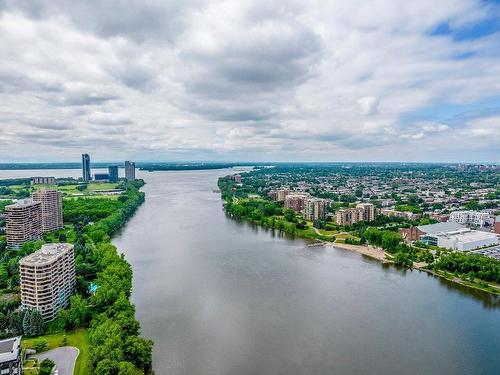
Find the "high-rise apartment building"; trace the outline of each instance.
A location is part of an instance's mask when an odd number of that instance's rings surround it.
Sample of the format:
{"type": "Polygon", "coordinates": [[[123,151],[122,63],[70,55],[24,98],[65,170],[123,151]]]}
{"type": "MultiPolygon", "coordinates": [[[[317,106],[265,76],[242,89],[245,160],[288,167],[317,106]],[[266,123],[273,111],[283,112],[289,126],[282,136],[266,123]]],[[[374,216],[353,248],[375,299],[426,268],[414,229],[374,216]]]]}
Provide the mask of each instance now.
{"type": "Polygon", "coordinates": [[[27,309],[37,309],[46,321],[51,320],[57,317],[59,310],[67,306],[75,285],[75,269],[73,244],[58,243],[56,244],[46,244],[39,250],[21,259],[19,263],[20,271],[21,300],[22,308],[27,309]]]}
{"type": "Polygon", "coordinates": [[[303,212],[305,205],[306,201],[310,198],[309,194],[305,194],[301,193],[302,194],[295,193],[291,193],[287,195],[286,195],[284,204],[286,209],[291,209],[296,212],[303,212]]]}
{"type": "Polygon", "coordinates": [[[375,220],[375,208],[373,204],[369,203],[360,203],[354,208],[346,208],[337,210],[336,215],[336,224],[346,226],[362,221],[370,222],[375,220]]]}
{"type": "Polygon", "coordinates": [[[356,205],[356,208],[360,209],[364,209],[362,210],[360,219],[363,221],[367,222],[371,222],[375,220],[375,207],[373,204],[369,203],[360,203],[356,205]]]}
{"type": "Polygon", "coordinates": [[[54,189],[44,189],[36,191],[32,195],[33,201],[41,203],[42,231],[45,232],[61,229],[63,228],[63,216],[62,193],[54,189]]]}
{"type": "Polygon", "coordinates": [[[7,244],[8,247],[18,249],[26,242],[42,239],[42,224],[41,203],[33,201],[32,199],[19,200],[14,204],[5,207],[6,234],[7,244]]]}
{"type": "Polygon", "coordinates": [[[109,166],[108,168],[109,182],[111,182],[115,183],[119,181],[118,166],[109,166]]]}
{"type": "Polygon", "coordinates": [[[130,161],[125,161],[125,178],[129,181],[131,181],[135,180],[135,163],[130,161]]]}
{"type": "Polygon", "coordinates": [[[305,201],[304,208],[304,219],[310,221],[316,221],[321,219],[325,219],[326,215],[328,202],[324,199],[316,198],[310,198],[305,201]]]}
{"type": "Polygon", "coordinates": [[[82,165],[83,181],[85,182],[89,182],[91,179],[90,157],[89,155],[90,154],[82,154],[82,165]]]}

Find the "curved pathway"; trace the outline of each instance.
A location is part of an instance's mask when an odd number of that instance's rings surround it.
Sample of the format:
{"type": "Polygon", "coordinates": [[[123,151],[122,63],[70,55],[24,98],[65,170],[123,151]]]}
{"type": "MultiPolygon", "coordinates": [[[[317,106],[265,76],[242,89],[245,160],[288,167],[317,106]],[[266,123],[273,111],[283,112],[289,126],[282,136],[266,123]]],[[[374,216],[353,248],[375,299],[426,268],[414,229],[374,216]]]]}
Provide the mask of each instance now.
{"type": "Polygon", "coordinates": [[[32,357],[37,358],[41,361],[44,359],[48,358],[55,362],[58,375],[73,375],[76,360],[79,354],[79,349],[75,347],[66,346],[57,348],[33,355],[32,357]]]}

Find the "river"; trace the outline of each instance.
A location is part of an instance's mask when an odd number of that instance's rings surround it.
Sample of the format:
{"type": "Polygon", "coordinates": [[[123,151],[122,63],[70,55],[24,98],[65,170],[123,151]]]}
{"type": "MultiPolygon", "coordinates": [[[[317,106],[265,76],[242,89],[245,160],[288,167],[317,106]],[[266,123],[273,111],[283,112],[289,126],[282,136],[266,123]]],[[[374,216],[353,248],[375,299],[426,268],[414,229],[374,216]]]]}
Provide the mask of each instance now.
{"type": "MultiPolygon", "coordinates": [[[[154,368],[157,375],[256,375],[383,374],[498,375],[500,371],[500,309],[498,300],[484,293],[459,286],[418,271],[402,271],[348,251],[333,248],[309,247],[307,241],[287,238],[275,232],[232,220],[224,215],[219,194],[213,192],[218,177],[227,174],[228,170],[139,173],[138,177],[145,178],[146,201],[114,240],[133,267],[134,274],[132,299],[135,304],[143,335],[154,340],[154,368]]],[[[75,170],[70,173],[38,171],[0,171],[0,178],[36,175],[72,176],[80,173],[75,170]]]]}

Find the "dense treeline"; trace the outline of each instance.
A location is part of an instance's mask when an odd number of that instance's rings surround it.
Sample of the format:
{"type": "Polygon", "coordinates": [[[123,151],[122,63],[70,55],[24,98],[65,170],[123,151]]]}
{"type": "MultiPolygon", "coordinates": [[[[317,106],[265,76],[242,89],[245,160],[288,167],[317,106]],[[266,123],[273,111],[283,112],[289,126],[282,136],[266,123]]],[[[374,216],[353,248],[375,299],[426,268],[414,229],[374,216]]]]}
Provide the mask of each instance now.
{"type": "MultiPolygon", "coordinates": [[[[74,238],[76,277],[76,294],[71,297],[69,307],[61,311],[59,319],[50,324],[61,329],[70,329],[89,326],[90,352],[91,367],[96,375],[112,375],[137,374],[138,371],[148,373],[151,368],[153,342],[139,337],[140,329],[139,324],[135,318],[135,306],[129,302],[132,285],[132,270],[128,263],[111,242],[111,235],[121,228],[145,199],[144,193],[138,191],[143,184],[143,180],[137,180],[124,186],[126,190],[118,199],[72,198],[64,201],[64,209],[65,221],[73,224],[69,228],[50,234],[50,241],[58,241],[65,242],[69,237],[74,238]],[[95,288],[93,294],[89,291],[92,284],[95,288]]],[[[6,335],[19,334],[34,336],[44,333],[36,313],[17,311],[20,301],[0,304],[0,331],[6,335]]],[[[6,291],[18,292],[19,278],[18,263],[20,258],[33,252],[41,247],[43,240],[25,244],[21,250],[0,249],[0,286],[6,291]]]]}
{"type": "Polygon", "coordinates": [[[362,230],[360,234],[362,241],[365,241],[374,246],[380,247],[389,253],[393,255],[393,259],[396,265],[397,265],[409,268],[413,266],[413,261],[422,261],[428,263],[433,262],[434,258],[431,252],[426,249],[418,249],[404,243],[402,237],[398,232],[387,230],[381,230],[370,226],[369,228],[362,230]]]}
{"type": "Polygon", "coordinates": [[[466,276],[471,279],[478,278],[486,281],[495,282],[500,284],[500,260],[476,254],[469,254],[458,252],[451,252],[440,256],[438,260],[432,265],[432,269],[446,271],[466,276]]]}
{"type": "Polygon", "coordinates": [[[64,201],[64,211],[63,213],[65,222],[77,223],[82,220],[82,216],[84,216],[90,221],[96,221],[107,217],[124,205],[121,201],[117,200],[98,198],[72,198],[64,201]]]}
{"type": "Polygon", "coordinates": [[[132,285],[132,269],[123,256],[119,255],[115,246],[111,244],[110,236],[126,222],[144,200],[144,194],[138,190],[143,183],[136,180],[119,199],[120,207],[102,219],[90,225],[85,225],[95,213],[83,211],[87,206],[87,199],[76,200],[82,203],[82,208],[74,210],[86,214],[77,216],[81,220],[76,223],[77,239],[75,245],[76,264],[78,276],[77,287],[78,294],[72,297],[70,307],[60,314],[67,329],[89,324],[89,333],[91,352],[91,364],[96,375],[130,374],[138,369],[147,373],[151,367],[153,342],[139,337],[139,324],[134,317],[135,307],[129,301],[132,285]],[[97,288],[94,295],[87,299],[89,282],[95,284],[97,288]]]}

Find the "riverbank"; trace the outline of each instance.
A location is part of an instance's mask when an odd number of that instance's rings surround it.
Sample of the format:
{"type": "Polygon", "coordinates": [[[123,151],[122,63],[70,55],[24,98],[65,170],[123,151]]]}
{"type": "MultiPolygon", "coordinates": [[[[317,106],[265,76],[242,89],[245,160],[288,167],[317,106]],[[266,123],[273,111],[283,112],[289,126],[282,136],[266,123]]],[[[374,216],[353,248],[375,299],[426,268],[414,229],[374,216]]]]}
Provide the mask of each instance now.
{"type": "Polygon", "coordinates": [[[338,248],[351,251],[356,252],[377,260],[383,263],[390,264],[394,262],[386,258],[387,254],[383,249],[370,246],[346,244],[344,243],[331,242],[327,242],[321,241],[326,246],[338,248]]]}
{"type": "MultiPolygon", "coordinates": [[[[469,280],[465,280],[453,274],[442,271],[437,271],[429,269],[427,263],[423,262],[414,262],[412,268],[427,273],[431,274],[437,277],[442,278],[454,283],[470,288],[483,291],[495,295],[500,295],[500,286],[490,283],[486,283],[480,280],[471,281],[469,280]]],[[[366,246],[362,245],[354,245],[342,243],[319,241],[320,245],[331,247],[347,250],[359,253],[386,264],[393,264],[394,262],[387,258],[391,255],[382,250],[384,249],[374,247],[369,245],[366,246]]]]}

